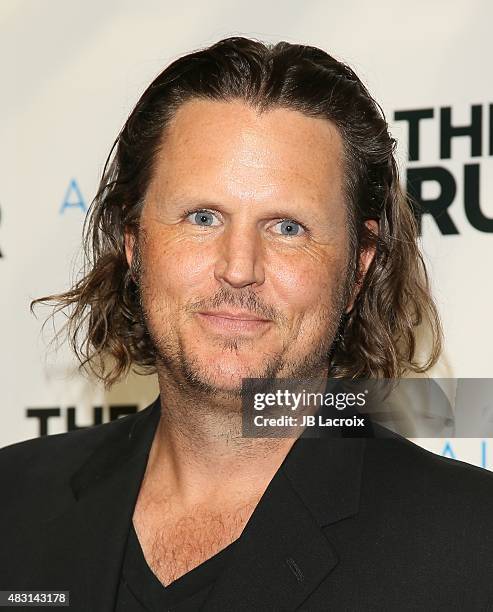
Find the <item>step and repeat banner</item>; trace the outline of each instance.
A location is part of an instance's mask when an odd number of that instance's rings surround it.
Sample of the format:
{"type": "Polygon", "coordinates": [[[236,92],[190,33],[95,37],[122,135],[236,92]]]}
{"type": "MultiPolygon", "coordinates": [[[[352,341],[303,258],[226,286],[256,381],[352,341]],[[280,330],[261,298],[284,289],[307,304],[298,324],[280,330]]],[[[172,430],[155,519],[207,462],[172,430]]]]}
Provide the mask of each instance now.
{"type": "MultiPolygon", "coordinates": [[[[0,365],[3,407],[0,416],[0,446],[35,437],[105,422],[146,407],[158,393],[156,378],[133,375],[109,391],[79,372],[67,346],[52,344],[53,324],[42,325],[49,311],[39,308],[35,317],[28,311],[31,299],[68,288],[80,271],[82,226],[113,140],[145,87],[165,66],[179,56],[230,35],[244,35],[271,42],[282,40],[317,45],[352,66],[381,104],[397,142],[402,181],[422,204],[421,241],[445,331],[445,349],[439,363],[429,373],[448,400],[444,423],[455,423],[458,392],[457,379],[493,378],[493,104],[493,80],[489,69],[493,48],[490,26],[493,16],[493,5],[487,1],[423,2],[291,2],[271,5],[255,0],[245,3],[217,0],[184,4],[153,1],[3,1],[0,7],[0,61],[2,65],[0,218],[1,338],[0,365]]],[[[459,439],[421,427],[415,440],[432,451],[493,469],[493,444],[487,427],[459,439]]],[[[411,415],[434,415],[434,401],[425,393],[404,403],[404,410],[411,415]]],[[[488,423],[489,396],[482,403],[488,423]]],[[[467,414],[467,399],[461,398],[463,414],[467,414]]]]}

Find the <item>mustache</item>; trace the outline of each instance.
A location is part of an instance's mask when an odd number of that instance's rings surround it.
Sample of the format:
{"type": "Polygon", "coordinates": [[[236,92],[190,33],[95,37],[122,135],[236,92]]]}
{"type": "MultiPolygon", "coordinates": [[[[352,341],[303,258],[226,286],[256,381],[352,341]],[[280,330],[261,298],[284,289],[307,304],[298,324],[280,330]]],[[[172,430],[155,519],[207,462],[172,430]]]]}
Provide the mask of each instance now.
{"type": "Polygon", "coordinates": [[[222,286],[212,298],[199,300],[192,302],[189,306],[190,312],[196,312],[202,310],[217,310],[223,306],[229,306],[235,309],[247,310],[257,316],[275,321],[282,322],[285,318],[280,312],[263,302],[255,292],[250,289],[247,291],[234,292],[222,286]]]}

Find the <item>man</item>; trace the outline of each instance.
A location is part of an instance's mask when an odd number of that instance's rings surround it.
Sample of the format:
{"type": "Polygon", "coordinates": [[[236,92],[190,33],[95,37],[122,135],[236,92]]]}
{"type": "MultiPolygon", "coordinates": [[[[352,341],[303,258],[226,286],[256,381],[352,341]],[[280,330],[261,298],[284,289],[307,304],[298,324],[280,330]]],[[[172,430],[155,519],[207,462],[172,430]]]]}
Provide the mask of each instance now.
{"type": "Polygon", "coordinates": [[[70,307],[69,332],[81,360],[110,386],[133,366],[157,372],[161,397],[139,414],[93,428],[12,445],[1,452],[3,545],[0,560],[1,590],[68,590],[73,610],[171,610],[272,611],[493,609],[492,546],[493,477],[484,470],[435,456],[397,436],[389,439],[343,438],[337,433],[324,437],[249,437],[242,435],[242,381],[253,378],[307,380],[316,390],[330,378],[397,378],[408,371],[426,372],[440,352],[440,327],[417,242],[412,209],[400,190],[391,137],[380,109],[352,70],[317,48],[281,43],[271,46],[236,36],[175,61],[159,75],[142,96],[119,136],[94,202],[86,237],[92,250],[87,273],[68,293],[51,297],[57,309],[70,307]],[[424,364],[414,357],[417,325],[426,323],[431,333],[430,355],[424,364]]]}

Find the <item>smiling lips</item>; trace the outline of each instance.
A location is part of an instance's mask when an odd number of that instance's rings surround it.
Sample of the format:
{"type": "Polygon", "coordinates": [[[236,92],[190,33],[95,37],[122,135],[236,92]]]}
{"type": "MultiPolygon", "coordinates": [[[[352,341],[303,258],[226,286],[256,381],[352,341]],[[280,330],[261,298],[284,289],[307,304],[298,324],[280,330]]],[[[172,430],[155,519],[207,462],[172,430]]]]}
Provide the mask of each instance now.
{"type": "Polygon", "coordinates": [[[271,321],[253,314],[247,311],[209,311],[198,313],[199,318],[208,325],[220,331],[239,332],[257,331],[266,327],[271,321]]]}

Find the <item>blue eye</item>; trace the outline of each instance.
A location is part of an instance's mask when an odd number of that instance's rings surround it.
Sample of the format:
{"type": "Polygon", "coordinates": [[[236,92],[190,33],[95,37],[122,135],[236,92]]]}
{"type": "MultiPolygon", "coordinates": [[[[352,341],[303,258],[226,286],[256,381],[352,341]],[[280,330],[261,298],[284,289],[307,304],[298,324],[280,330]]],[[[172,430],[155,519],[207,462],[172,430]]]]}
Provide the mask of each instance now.
{"type": "Polygon", "coordinates": [[[275,225],[280,225],[281,230],[281,234],[285,236],[294,236],[301,235],[305,231],[302,225],[293,220],[284,220],[275,225]]]}
{"type": "Polygon", "coordinates": [[[209,211],[205,210],[199,210],[197,211],[192,211],[187,213],[187,218],[190,217],[193,219],[193,223],[203,227],[212,226],[215,217],[213,213],[209,211]]]}

